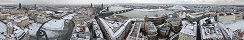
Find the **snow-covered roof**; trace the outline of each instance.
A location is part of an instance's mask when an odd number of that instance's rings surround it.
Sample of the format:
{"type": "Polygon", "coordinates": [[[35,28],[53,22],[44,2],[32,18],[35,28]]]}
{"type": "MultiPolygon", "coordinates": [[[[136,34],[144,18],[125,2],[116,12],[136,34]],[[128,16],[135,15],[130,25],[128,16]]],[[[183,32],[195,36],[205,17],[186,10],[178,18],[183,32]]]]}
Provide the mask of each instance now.
{"type": "Polygon", "coordinates": [[[190,24],[190,23],[186,21],[182,21],[183,27],[180,32],[181,33],[188,34],[186,35],[196,36],[196,28],[197,26],[193,24],[190,24]]]}
{"type": "Polygon", "coordinates": [[[156,26],[151,22],[149,22],[147,23],[149,27],[148,30],[149,34],[151,32],[156,32],[157,30],[156,26]]]}
{"type": "Polygon", "coordinates": [[[56,12],[63,12],[65,11],[59,10],[56,12]]]}
{"type": "Polygon", "coordinates": [[[18,19],[14,19],[14,21],[18,22],[22,22],[20,21],[30,18],[26,16],[22,16],[22,17],[18,19]]]}
{"type": "Polygon", "coordinates": [[[224,24],[220,23],[219,22],[219,26],[224,28],[223,29],[223,31],[224,29],[227,34],[227,36],[228,34],[231,39],[234,35],[233,31],[227,28],[224,24]]]}
{"type": "MultiPolygon", "coordinates": [[[[217,26],[219,24],[213,23],[213,24],[208,24],[208,26],[201,26],[201,34],[203,39],[208,39],[208,38],[218,38],[218,39],[222,39],[224,36],[223,36],[224,34],[223,35],[221,31],[219,26],[217,26]],[[213,28],[213,29],[212,28],[213,28]]],[[[205,23],[205,20],[209,19],[209,18],[204,18],[204,19],[200,20],[200,24],[202,25],[203,23],[205,23]]],[[[211,19],[211,18],[210,18],[211,19]]]]}
{"type": "Polygon", "coordinates": [[[52,11],[43,11],[46,13],[55,13],[52,11]]]}
{"type": "Polygon", "coordinates": [[[191,13],[186,15],[190,16],[188,17],[195,18],[203,16],[203,14],[197,13],[191,13]]]}
{"type": "Polygon", "coordinates": [[[94,24],[93,27],[95,31],[96,35],[97,36],[101,38],[103,38],[103,34],[100,28],[95,19],[92,19],[94,24]]]}
{"type": "Polygon", "coordinates": [[[75,14],[70,14],[68,15],[63,17],[63,19],[67,19],[71,20],[75,14]]]}
{"type": "Polygon", "coordinates": [[[244,24],[243,26],[244,22],[244,20],[236,20],[236,22],[233,21],[229,24],[224,25],[228,28],[229,28],[233,31],[237,30],[238,29],[243,29],[240,31],[244,31],[244,26],[243,28],[244,24]]]}
{"type": "Polygon", "coordinates": [[[167,9],[171,9],[182,10],[186,10],[186,8],[180,5],[176,5],[167,9]]]}
{"type": "Polygon", "coordinates": [[[43,25],[43,28],[51,30],[63,30],[64,26],[64,21],[66,20],[61,19],[57,20],[59,19],[53,19],[43,25]]]}
{"type": "Polygon", "coordinates": [[[114,34],[113,30],[112,32],[113,29],[108,26],[110,25],[107,25],[106,21],[104,19],[100,18],[101,22],[104,26],[105,29],[107,29],[108,34],[114,34]]]}
{"type": "Polygon", "coordinates": [[[1,14],[0,12],[0,16],[5,15],[12,15],[10,14],[1,14]]]}
{"type": "Polygon", "coordinates": [[[6,24],[5,24],[2,22],[0,22],[0,33],[3,32],[5,32],[7,28],[6,24]]]}
{"type": "Polygon", "coordinates": [[[100,19],[102,24],[111,38],[119,37],[119,34],[120,36],[125,29],[127,24],[128,25],[131,21],[131,19],[130,19],[125,23],[122,25],[121,26],[117,31],[111,31],[114,29],[112,27],[108,25],[108,24],[104,19],[100,18],[98,19],[100,19]]]}
{"type": "Polygon", "coordinates": [[[22,35],[26,32],[25,31],[21,29],[17,29],[19,30],[14,31],[15,36],[19,37],[24,36],[22,35]]]}
{"type": "Polygon", "coordinates": [[[42,24],[36,23],[31,23],[29,26],[30,31],[29,29],[29,35],[34,36],[36,36],[36,33],[42,24]]]}

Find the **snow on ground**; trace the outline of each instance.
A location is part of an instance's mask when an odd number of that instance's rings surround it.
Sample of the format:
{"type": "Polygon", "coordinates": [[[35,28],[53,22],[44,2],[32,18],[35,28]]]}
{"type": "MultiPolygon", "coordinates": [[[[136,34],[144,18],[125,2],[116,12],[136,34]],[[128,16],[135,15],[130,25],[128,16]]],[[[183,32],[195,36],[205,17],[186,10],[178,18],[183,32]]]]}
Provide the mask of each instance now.
{"type": "Polygon", "coordinates": [[[63,30],[64,26],[64,21],[66,20],[60,19],[61,20],[55,19],[50,20],[47,24],[46,22],[43,26],[44,29],[57,30],[63,30]]]}

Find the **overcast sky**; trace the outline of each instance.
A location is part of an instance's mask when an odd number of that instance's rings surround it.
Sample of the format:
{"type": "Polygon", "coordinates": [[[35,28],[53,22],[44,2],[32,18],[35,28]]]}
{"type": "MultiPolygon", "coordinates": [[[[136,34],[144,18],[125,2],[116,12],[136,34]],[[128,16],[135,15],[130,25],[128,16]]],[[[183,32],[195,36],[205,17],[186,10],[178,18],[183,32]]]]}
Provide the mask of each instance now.
{"type": "Polygon", "coordinates": [[[16,4],[20,3],[25,4],[91,4],[89,3],[100,4],[102,3],[107,4],[122,3],[159,3],[164,4],[162,3],[173,4],[244,4],[244,0],[0,0],[0,4],[16,4]]]}

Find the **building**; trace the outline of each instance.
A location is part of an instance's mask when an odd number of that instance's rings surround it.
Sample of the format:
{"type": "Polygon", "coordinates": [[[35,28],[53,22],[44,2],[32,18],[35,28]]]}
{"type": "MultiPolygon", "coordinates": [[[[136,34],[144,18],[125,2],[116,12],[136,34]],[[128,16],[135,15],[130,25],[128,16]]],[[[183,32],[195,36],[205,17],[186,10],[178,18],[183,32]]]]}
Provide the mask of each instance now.
{"type": "Polygon", "coordinates": [[[216,26],[218,25],[212,22],[214,21],[209,18],[205,18],[201,20],[199,21],[201,22],[199,22],[201,26],[200,32],[201,34],[201,39],[206,40],[224,40],[227,38],[224,38],[228,36],[224,36],[223,32],[222,32],[220,27],[216,26]]]}
{"type": "Polygon", "coordinates": [[[148,28],[147,33],[148,40],[157,40],[158,38],[157,36],[158,32],[157,34],[157,29],[155,25],[151,22],[146,23],[148,24],[148,28]]]}
{"type": "Polygon", "coordinates": [[[244,35],[243,36],[244,32],[244,30],[242,33],[241,30],[242,29],[238,29],[234,31],[235,35],[234,33],[234,40],[244,40],[242,39],[244,35]]]}
{"type": "Polygon", "coordinates": [[[84,23],[81,23],[76,26],[75,26],[74,30],[75,29],[72,34],[71,40],[90,40],[91,38],[90,39],[91,33],[92,32],[89,32],[93,30],[89,30],[89,29],[86,22],[82,22],[84,23]]]}
{"type": "MultiPolygon", "coordinates": [[[[196,40],[197,34],[196,36],[197,30],[197,26],[196,22],[193,24],[189,24],[189,23],[183,26],[181,27],[183,27],[179,33],[178,36],[179,36],[178,40],[196,40]]],[[[185,20],[185,22],[186,22],[186,21],[185,20]]]]}
{"type": "Polygon", "coordinates": [[[129,33],[127,38],[125,39],[128,40],[145,40],[144,34],[141,33],[140,30],[142,22],[135,22],[133,25],[133,27],[131,29],[130,33],[129,33]]]}
{"type": "Polygon", "coordinates": [[[29,20],[30,22],[29,18],[30,17],[24,16],[19,16],[22,17],[18,19],[14,19],[14,20],[20,28],[24,28],[30,23],[29,20]]]}
{"type": "Polygon", "coordinates": [[[145,21],[149,21],[154,23],[152,24],[158,25],[162,24],[163,20],[163,18],[158,16],[158,15],[153,16],[155,17],[151,17],[145,16],[144,19],[145,21]]]}
{"type": "Polygon", "coordinates": [[[1,27],[0,34],[1,32],[0,37],[1,35],[0,39],[3,40],[5,39],[4,34],[5,33],[6,33],[7,28],[6,24],[5,24],[2,22],[0,22],[0,29],[1,27]]]}
{"type": "Polygon", "coordinates": [[[26,14],[26,11],[22,10],[10,10],[10,14],[13,15],[15,15],[26,14]]]}
{"type": "Polygon", "coordinates": [[[101,29],[101,30],[103,33],[104,36],[105,34],[104,38],[108,40],[122,40],[126,39],[128,35],[132,25],[131,26],[132,22],[132,19],[128,19],[127,21],[123,20],[119,21],[112,21],[112,19],[105,19],[99,18],[98,20],[98,24],[102,24],[100,25],[99,25],[101,29]]]}
{"type": "Polygon", "coordinates": [[[174,31],[172,32],[178,33],[180,31],[181,27],[180,28],[181,23],[181,19],[179,18],[169,18],[168,20],[167,18],[167,23],[168,21],[171,25],[171,27],[170,28],[174,31]]]}
{"type": "Polygon", "coordinates": [[[217,21],[225,22],[226,21],[239,20],[243,18],[243,17],[242,13],[237,13],[239,12],[235,13],[230,13],[226,12],[228,13],[219,13],[217,16],[217,21]]]}
{"type": "MultiPolygon", "coordinates": [[[[51,19],[51,20],[47,22],[44,24],[43,24],[42,28],[44,29],[41,29],[45,31],[48,38],[48,39],[52,40],[56,39],[60,39],[69,40],[65,38],[68,38],[66,37],[67,35],[71,36],[71,34],[66,34],[68,33],[72,33],[72,29],[69,28],[74,27],[72,24],[73,24],[71,21],[62,19],[51,19]],[[62,37],[63,36],[65,37],[62,37]]],[[[43,39],[46,37],[40,37],[40,36],[38,38],[43,39]]]]}
{"type": "Polygon", "coordinates": [[[93,24],[93,29],[95,33],[93,34],[95,34],[95,38],[98,40],[100,40],[104,39],[103,34],[99,25],[95,19],[92,20],[93,24]]]}
{"type": "Polygon", "coordinates": [[[11,15],[9,14],[1,14],[0,12],[0,20],[4,20],[9,19],[7,18],[11,15]]]}
{"type": "Polygon", "coordinates": [[[93,18],[83,15],[80,14],[73,16],[72,22],[73,21],[75,25],[76,26],[81,22],[87,22],[91,20],[93,18]]]}
{"type": "Polygon", "coordinates": [[[36,22],[40,23],[44,23],[44,22],[48,21],[46,17],[44,16],[46,15],[38,15],[36,18],[36,22]]]}
{"type": "Polygon", "coordinates": [[[158,30],[158,35],[163,38],[165,38],[169,37],[170,29],[171,24],[167,23],[162,24],[164,25],[159,25],[158,29],[157,32],[158,30]]]}

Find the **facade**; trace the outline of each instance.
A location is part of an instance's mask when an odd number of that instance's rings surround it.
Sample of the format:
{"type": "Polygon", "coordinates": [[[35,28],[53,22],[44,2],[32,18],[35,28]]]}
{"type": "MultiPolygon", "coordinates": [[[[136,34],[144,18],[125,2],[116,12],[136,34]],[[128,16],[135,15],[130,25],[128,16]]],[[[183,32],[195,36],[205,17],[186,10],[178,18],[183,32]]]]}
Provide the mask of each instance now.
{"type": "Polygon", "coordinates": [[[0,20],[5,20],[11,15],[9,14],[1,14],[0,12],[0,20]]]}
{"type": "Polygon", "coordinates": [[[158,35],[163,38],[165,38],[169,37],[170,30],[170,26],[172,26],[168,23],[166,23],[164,24],[159,26],[157,32],[158,30],[158,35]]]}
{"type": "Polygon", "coordinates": [[[175,32],[178,33],[182,27],[180,27],[181,23],[181,19],[179,18],[171,18],[167,20],[171,25],[171,29],[175,32]]]}
{"type": "Polygon", "coordinates": [[[81,22],[87,22],[92,19],[90,17],[79,14],[72,17],[74,18],[72,20],[76,26],[81,22]]]}
{"type": "Polygon", "coordinates": [[[19,26],[23,28],[29,24],[29,19],[26,19],[22,20],[19,24],[19,26]]]}
{"type": "Polygon", "coordinates": [[[43,15],[38,15],[36,19],[36,22],[41,23],[43,23],[47,21],[47,18],[43,15]]]}
{"type": "Polygon", "coordinates": [[[157,34],[157,29],[155,25],[151,22],[146,23],[148,24],[148,28],[147,33],[148,37],[147,35],[148,39],[149,40],[157,40],[158,39],[157,36],[158,32],[157,34]]]}
{"type": "Polygon", "coordinates": [[[25,14],[27,14],[25,12],[27,11],[21,10],[10,10],[10,14],[14,15],[25,14]]]}
{"type": "Polygon", "coordinates": [[[91,29],[90,31],[86,23],[84,22],[82,23],[81,23],[76,26],[75,26],[74,30],[72,34],[71,40],[90,40],[91,33],[90,35],[90,33],[91,29]]]}
{"type": "Polygon", "coordinates": [[[30,22],[28,21],[30,21],[28,17],[25,16],[20,18],[15,20],[15,21],[20,28],[25,28],[30,22]]]}
{"type": "Polygon", "coordinates": [[[152,23],[158,25],[162,24],[163,20],[161,17],[155,17],[157,16],[153,17],[149,17],[145,16],[144,20],[147,21],[154,22],[152,23]]]}

